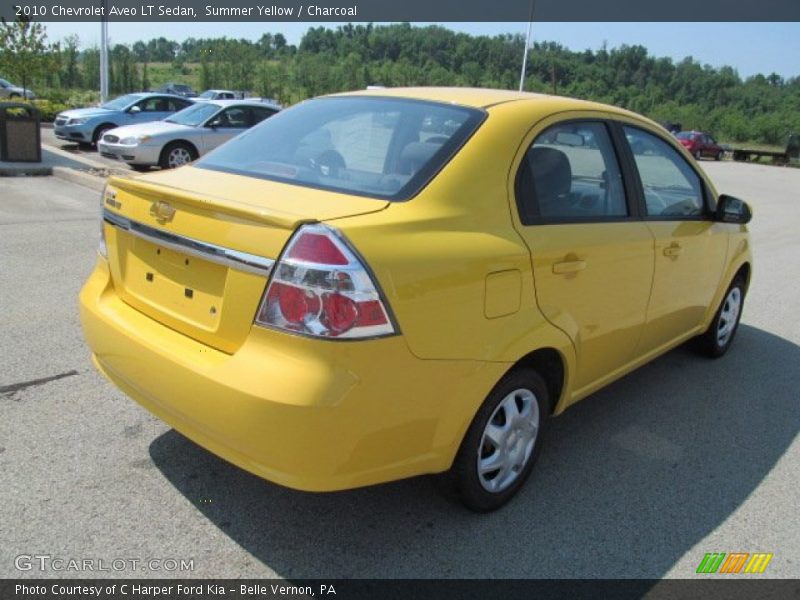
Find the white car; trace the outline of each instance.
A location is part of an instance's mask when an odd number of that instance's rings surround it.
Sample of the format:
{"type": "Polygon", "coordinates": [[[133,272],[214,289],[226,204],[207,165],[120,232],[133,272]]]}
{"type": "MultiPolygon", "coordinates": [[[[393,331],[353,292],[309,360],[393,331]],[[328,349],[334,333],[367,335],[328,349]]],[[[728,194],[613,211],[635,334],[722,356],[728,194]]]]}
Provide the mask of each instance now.
{"type": "Polygon", "coordinates": [[[213,89],[209,89],[200,94],[197,98],[193,99],[197,102],[215,100],[234,99],[241,99],[243,94],[229,90],[213,89]]]}
{"type": "Polygon", "coordinates": [[[97,145],[101,155],[128,163],[135,170],[147,170],[151,167],[175,168],[189,163],[225,142],[278,112],[280,107],[262,102],[239,100],[215,100],[195,104],[161,121],[121,127],[107,131],[97,145]]]}

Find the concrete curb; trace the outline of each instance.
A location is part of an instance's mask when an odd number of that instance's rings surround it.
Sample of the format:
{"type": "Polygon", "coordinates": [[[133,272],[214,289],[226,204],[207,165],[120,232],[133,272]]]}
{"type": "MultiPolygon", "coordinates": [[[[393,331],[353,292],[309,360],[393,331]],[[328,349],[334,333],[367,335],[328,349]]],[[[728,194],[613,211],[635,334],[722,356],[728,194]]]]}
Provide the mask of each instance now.
{"type": "Polygon", "coordinates": [[[104,189],[106,182],[106,178],[79,171],[66,167],[61,167],[57,166],[52,168],[52,175],[59,178],[100,192],[104,189]]]}

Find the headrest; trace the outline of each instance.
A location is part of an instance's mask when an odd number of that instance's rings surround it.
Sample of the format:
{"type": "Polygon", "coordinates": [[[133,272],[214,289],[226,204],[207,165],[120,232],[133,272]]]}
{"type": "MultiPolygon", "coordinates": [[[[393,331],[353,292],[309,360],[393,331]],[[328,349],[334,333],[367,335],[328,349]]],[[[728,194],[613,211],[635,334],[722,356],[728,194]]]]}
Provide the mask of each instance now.
{"type": "Polygon", "coordinates": [[[536,193],[540,203],[568,193],[571,189],[572,181],[571,166],[565,153],[553,148],[536,146],[529,151],[527,159],[530,167],[536,193]]]}
{"type": "Polygon", "coordinates": [[[408,174],[412,174],[421,168],[442,146],[438,144],[423,142],[411,142],[404,147],[400,155],[401,172],[408,174]]]}

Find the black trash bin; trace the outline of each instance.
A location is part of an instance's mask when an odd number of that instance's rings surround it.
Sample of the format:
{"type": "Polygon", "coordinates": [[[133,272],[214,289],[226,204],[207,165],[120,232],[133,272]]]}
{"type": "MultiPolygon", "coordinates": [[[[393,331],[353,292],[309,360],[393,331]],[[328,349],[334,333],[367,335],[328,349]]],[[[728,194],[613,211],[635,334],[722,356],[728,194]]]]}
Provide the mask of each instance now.
{"type": "Polygon", "coordinates": [[[0,161],[11,162],[41,162],[41,155],[40,113],[37,108],[29,104],[13,102],[1,102],[0,107],[0,161]]]}

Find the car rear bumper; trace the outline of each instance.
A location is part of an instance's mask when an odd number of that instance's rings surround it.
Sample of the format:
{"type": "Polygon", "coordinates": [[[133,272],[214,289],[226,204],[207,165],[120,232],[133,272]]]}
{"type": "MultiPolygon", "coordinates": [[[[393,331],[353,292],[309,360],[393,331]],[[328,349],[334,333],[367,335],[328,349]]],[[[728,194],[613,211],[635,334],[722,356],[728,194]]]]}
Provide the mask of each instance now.
{"type": "Polygon", "coordinates": [[[256,327],[235,354],[226,354],[169,329],[125,304],[114,291],[106,261],[101,259],[80,294],[81,320],[97,368],[136,401],[195,442],[236,465],[266,479],[293,488],[311,491],[329,491],[357,487],[448,469],[472,417],[489,391],[510,365],[503,363],[417,359],[400,336],[362,342],[319,341],[256,327]]]}

